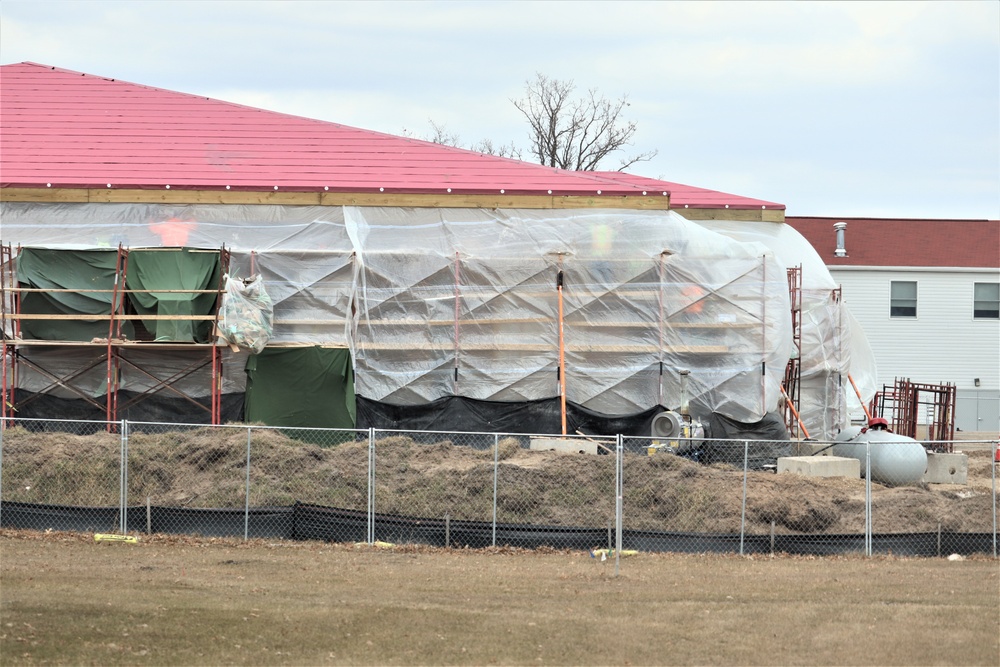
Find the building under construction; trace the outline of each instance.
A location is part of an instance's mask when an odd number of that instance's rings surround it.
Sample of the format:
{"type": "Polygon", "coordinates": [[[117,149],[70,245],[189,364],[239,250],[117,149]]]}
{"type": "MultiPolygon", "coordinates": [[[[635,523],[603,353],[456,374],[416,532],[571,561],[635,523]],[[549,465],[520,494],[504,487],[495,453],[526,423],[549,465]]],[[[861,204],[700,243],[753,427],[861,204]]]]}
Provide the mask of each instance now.
{"type": "Polygon", "coordinates": [[[870,385],[874,364],[823,263],[805,240],[784,224],[782,205],[624,174],[570,172],[28,63],[0,67],[2,140],[3,415],[208,423],[245,420],[279,425],[552,433],[564,432],[648,434],[652,416],[689,398],[691,412],[705,422],[750,431],[783,408],[786,393],[815,437],[832,434],[847,421],[847,375],[870,385]],[[684,370],[688,395],[679,395],[684,370]]]}

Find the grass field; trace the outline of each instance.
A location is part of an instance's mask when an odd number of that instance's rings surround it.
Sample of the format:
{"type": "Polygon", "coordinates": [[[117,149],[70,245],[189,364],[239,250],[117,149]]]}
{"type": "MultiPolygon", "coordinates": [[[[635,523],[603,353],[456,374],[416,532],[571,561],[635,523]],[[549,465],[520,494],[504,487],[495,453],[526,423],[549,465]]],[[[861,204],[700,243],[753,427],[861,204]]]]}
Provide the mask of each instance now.
{"type": "Polygon", "coordinates": [[[0,535],[0,659],[4,665],[322,665],[327,664],[548,665],[1000,665],[1000,568],[995,560],[983,558],[953,562],[942,559],[759,557],[640,554],[622,559],[618,577],[613,560],[603,561],[584,552],[492,550],[480,551],[212,539],[153,535],[133,544],[94,542],[91,535],[3,530],[0,535]]]}

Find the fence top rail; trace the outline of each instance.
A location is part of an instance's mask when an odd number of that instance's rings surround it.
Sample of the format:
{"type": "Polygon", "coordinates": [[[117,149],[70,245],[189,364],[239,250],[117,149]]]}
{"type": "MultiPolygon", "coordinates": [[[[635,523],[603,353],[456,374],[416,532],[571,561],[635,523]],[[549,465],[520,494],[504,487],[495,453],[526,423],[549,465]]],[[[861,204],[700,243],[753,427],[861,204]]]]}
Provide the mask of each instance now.
{"type": "Polygon", "coordinates": [[[68,420],[64,419],[12,417],[0,417],[0,421],[7,422],[44,422],[48,423],[77,424],[91,424],[112,425],[120,426],[124,421],[91,420],[83,419],[76,419],[68,420]]]}
{"type": "MultiPolygon", "coordinates": [[[[608,435],[533,433],[391,429],[380,428],[362,429],[251,424],[227,424],[183,423],[125,420],[110,421],[102,420],[37,418],[31,417],[0,417],[0,423],[15,426],[20,423],[79,424],[98,424],[104,426],[114,425],[120,427],[128,425],[161,427],[165,430],[174,429],[186,429],[217,428],[247,430],[290,430],[308,432],[352,433],[358,436],[411,435],[432,435],[453,438],[487,437],[504,438],[508,437],[523,438],[586,440],[603,443],[614,442],[618,435],[608,435]]],[[[742,446],[746,443],[751,445],[786,444],[793,446],[802,442],[795,440],[762,440],[750,438],[719,438],[697,437],[687,438],[655,436],[629,436],[622,436],[625,442],[659,445],[675,442],[696,442],[700,444],[742,446]]],[[[990,437],[981,439],[945,440],[918,440],[922,445],[929,446],[943,444],[983,446],[996,444],[1000,439],[990,437]]],[[[850,441],[828,440],[809,440],[812,445],[864,444],[869,441],[862,435],[850,441]]]]}
{"type": "Polygon", "coordinates": [[[257,424],[220,424],[216,425],[208,424],[167,423],[161,422],[152,422],[125,420],[130,425],[176,427],[180,426],[194,428],[221,428],[245,430],[285,430],[326,432],[367,434],[367,429],[347,429],[323,427],[284,426],[257,424]]]}

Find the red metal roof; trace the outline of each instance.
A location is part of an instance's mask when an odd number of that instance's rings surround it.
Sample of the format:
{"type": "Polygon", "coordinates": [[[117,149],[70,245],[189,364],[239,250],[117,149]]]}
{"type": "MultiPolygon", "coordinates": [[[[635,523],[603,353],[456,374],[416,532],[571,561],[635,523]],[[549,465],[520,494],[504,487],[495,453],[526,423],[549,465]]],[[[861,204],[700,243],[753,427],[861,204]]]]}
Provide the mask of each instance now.
{"type": "Polygon", "coordinates": [[[105,78],[33,63],[0,66],[0,186],[82,188],[210,189],[405,193],[414,194],[481,194],[662,197],[667,191],[672,208],[785,208],[779,204],[617,172],[572,172],[342,125],[248,107],[218,100],[105,78]]]}
{"type": "Polygon", "coordinates": [[[785,210],[785,205],[777,203],[686,185],[618,172],[594,172],[597,176],[621,183],[626,183],[639,187],[648,192],[669,192],[671,208],[678,209],[686,208],[737,209],[766,209],[785,210]]]}
{"type": "Polygon", "coordinates": [[[786,216],[785,223],[794,228],[810,242],[828,266],[966,267],[975,268],[1000,268],[1000,220],[884,219],[786,216]],[[845,238],[846,257],[835,257],[836,235],[833,225],[841,221],[846,223],[845,238]]]}
{"type": "Polygon", "coordinates": [[[68,187],[163,188],[273,190],[325,190],[347,192],[440,193],[494,194],[642,196],[640,187],[623,182],[610,182],[587,173],[561,170],[421,141],[90,75],[33,63],[0,66],[0,187],[68,187]]]}

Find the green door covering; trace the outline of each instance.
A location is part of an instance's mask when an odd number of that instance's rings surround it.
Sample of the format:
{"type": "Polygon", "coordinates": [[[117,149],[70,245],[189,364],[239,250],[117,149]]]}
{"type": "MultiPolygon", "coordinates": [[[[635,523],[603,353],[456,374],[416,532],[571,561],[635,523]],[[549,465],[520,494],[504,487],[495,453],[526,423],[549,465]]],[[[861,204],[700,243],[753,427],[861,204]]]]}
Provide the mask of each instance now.
{"type": "MultiPolygon", "coordinates": [[[[129,289],[142,290],[216,290],[219,285],[220,272],[219,253],[180,248],[167,250],[133,250],[129,253],[126,284],[129,289]]],[[[131,293],[129,297],[138,315],[213,315],[217,293],[204,294],[161,291],[131,293]]],[[[213,322],[206,320],[142,320],[157,342],[210,342],[213,322]]]]}
{"type": "MultiPolygon", "coordinates": [[[[70,314],[109,315],[115,279],[117,250],[66,250],[31,248],[21,248],[17,256],[17,280],[22,287],[52,290],[80,290],[71,292],[26,292],[21,294],[20,312],[24,314],[66,315],[70,314]]],[[[57,320],[26,320],[21,320],[21,334],[26,339],[77,341],[90,341],[95,338],[106,338],[109,333],[109,321],[57,320]]],[[[122,331],[127,337],[133,338],[131,323],[122,323],[122,331]]]]}
{"type": "Polygon", "coordinates": [[[314,347],[299,348],[266,348],[259,354],[249,356],[246,366],[247,380],[245,400],[245,418],[247,422],[279,426],[354,429],[356,422],[356,410],[353,371],[349,350],[314,347]]]}

